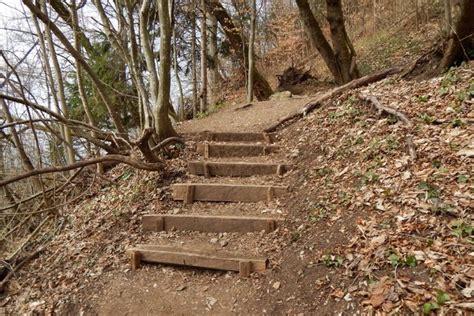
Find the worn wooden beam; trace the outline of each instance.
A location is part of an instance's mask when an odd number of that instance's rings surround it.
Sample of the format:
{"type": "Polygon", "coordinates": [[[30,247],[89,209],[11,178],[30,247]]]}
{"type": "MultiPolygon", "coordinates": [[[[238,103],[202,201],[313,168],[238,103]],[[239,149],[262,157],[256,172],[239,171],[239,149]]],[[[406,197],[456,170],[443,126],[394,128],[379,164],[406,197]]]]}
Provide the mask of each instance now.
{"type": "Polygon", "coordinates": [[[188,191],[190,186],[194,187],[194,191],[193,201],[240,202],[255,202],[278,198],[284,195],[288,190],[287,186],[255,185],[220,184],[192,183],[185,183],[181,184],[175,184],[171,186],[172,190],[173,199],[187,201],[188,191]]]}
{"type": "Polygon", "coordinates": [[[276,139],[276,133],[253,133],[231,132],[203,132],[201,139],[206,141],[223,142],[260,142],[273,143],[276,139]]]}
{"type": "Polygon", "coordinates": [[[233,157],[256,156],[267,155],[274,152],[278,151],[279,147],[274,145],[264,145],[242,144],[220,144],[198,143],[196,150],[198,153],[206,158],[213,157],[233,157]]]}
{"type": "Polygon", "coordinates": [[[244,177],[247,177],[257,175],[283,175],[286,171],[290,170],[291,166],[287,164],[267,163],[258,163],[236,162],[217,162],[195,161],[190,161],[188,164],[188,173],[196,175],[204,175],[206,178],[212,176],[244,177]],[[206,167],[207,169],[207,175],[206,172],[206,167]]]}
{"type": "Polygon", "coordinates": [[[264,231],[268,233],[273,231],[282,223],[280,219],[264,217],[232,216],[193,215],[178,215],[156,214],[144,215],[142,221],[142,227],[144,231],[172,231],[170,230],[209,232],[236,232],[243,233],[264,231]]]}
{"type": "Polygon", "coordinates": [[[248,256],[232,253],[224,252],[219,250],[213,251],[201,251],[177,247],[150,245],[138,245],[126,251],[130,254],[136,254],[132,259],[132,266],[140,266],[136,263],[134,258],[139,258],[141,262],[157,263],[186,266],[220,270],[240,272],[244,276],[254,272],[262,272],[266,270],[268,261],[265,257],[258,257],[248,256]]]}

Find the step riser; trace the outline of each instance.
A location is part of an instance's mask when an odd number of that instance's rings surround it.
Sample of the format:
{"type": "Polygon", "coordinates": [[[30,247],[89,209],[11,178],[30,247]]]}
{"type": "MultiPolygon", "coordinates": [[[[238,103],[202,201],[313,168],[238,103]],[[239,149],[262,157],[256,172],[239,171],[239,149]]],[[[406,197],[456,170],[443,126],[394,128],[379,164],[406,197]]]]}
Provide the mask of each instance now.
{"type": "Polygon", "coordinates": [[[143,231],[169,231],[173,230],[186,231],[196,231],[209,233],[234,232],[243,233],[264,231],[268,233],[274,231],[280,223],[280,220],[269,218],[247,217],[215,216],[172,215],[145,215],[143,218],[143,223],[142,225],[143,231]]]}
{"type": "Polygon", "coordinates": [[[288,187],[276,186],[263,186],[241,185],[230,185],[208,184],[176,184],[172,186],[173,200],[181,200],[185,202],[185,204],[189,204],[195,201],[234,202],[248,202],[269,201],[282,196],[288,191],[288,187]]]}
{"type": "Polygon", "coordinates": [[[202,134],[202,139],[207,141],[224,142],[260,142],[273,143],[276,138],[276,133],[230,133],[232,132],[226,133],[225,132],[219,133],[215,133],[210,132],[202,134]]]}
{"type": "Polygon", "coordinates": [[[198,153],[206,158],[213,157],[242,157],[259,156],[268,155],[277,151],[280,147],[271,145],[233,145],[215,144],[199,143],[196,149],[197,153],[198,153]]]}
{"type": "Polygon", "coordinates": [[[132,269],[138,269],[142,262],[156,263],[185,266],[211,269],[229,271],[237,271],[244,277],[253,272],[262,272],[266,270],[267,262],[267,258],[258,258],[240,257],[237,255],[228,254],[191,251],[181,251],[168,247],[140,245],[135,248],[127,249],[132,261],[132,269]]]}
{"type": "Polygon", "coordinates": [[[196,175],[202,175],[206,177],[217,176],[240,177],[248,177],[256,175],[278,175],[280,176],[290,169],[290,165],[278,164],[261,164],[239,163],[217,163],[195,162],[188,162],[188,173],[196,175]]]}

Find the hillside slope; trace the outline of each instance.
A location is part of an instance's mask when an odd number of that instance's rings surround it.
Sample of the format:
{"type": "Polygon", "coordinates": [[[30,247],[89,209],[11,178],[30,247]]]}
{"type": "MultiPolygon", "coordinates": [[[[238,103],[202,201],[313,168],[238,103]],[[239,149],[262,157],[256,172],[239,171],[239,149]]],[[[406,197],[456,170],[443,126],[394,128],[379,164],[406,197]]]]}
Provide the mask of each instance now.
{"type": "MultiPolygon", "coordinates": [[[[233,235],[184,233],[180,232],[141,233],[141,216],[150,213],[179,213],[182,205],[171,200],[170,183],[185,181],[185,159],[194,156],[192,134],[207,130],[258,130],[306,103],[312,98],[273,102],[264,102],[236,111],[237,105],[203,119],[184,124],[180,130],[189,134],[186,151],[179,158],[169,159],[166,173],[151,173],[117,167],[107,176],[117,179],[112,183],[92,184],[75,207],[64,209],[64,227],[41,255],[18,274],[9,286],[9,294],[0,305],[15,313],[37,311],[63,313],[138,314],[227,314],[232,312],[244,314],[332,314],[348,311],[386,311],[419,312],[436,308],[451,312],[471,309],[474,285],[472,213],[474,196],[472,180],[474,69],[473,63],[441,77],[419,82],[410,82],[394,77],[343,95],[322,104],[319,109],[279,132],[279,138],[285,149],[268,159],[292,161],[296,168],[282,178],[292,187],[289,198],[270,204],[262,203],[247,211],[253,214],[284,213],[287,220],[277,234],[248,234],[241,239],[233,235]],[[124,250],[131,245],[152,241],[175,244],[184,239],[190,245],[215,243],[216,239],[231,250],[264,251],[270,258],[270,270],[247,279],[229,273],[146,264],[142,270],[131,271],[124,250]],[[395,117],[379,113],[371,104],[359,99],[360,94],[376,96],[380,103],[404,113],[414,126],[408,127],[395,117]]],[[[209,212],[231,212],[227,204],[221,203],[209,212]]],[[[251,183],[262,180],[250,178],[251,183]]]]}

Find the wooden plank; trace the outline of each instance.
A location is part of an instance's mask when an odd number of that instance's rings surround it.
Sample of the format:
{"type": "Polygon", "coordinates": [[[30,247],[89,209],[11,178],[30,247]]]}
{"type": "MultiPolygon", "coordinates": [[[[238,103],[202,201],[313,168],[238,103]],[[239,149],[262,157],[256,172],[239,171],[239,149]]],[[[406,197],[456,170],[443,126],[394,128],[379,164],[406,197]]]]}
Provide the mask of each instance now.
{"type": "Polygon", "coordinates": [[[288,190],[287,186],[255,185],[220,184],[190,183],[185,183],[181,184],[175,184],[171,186],[173,198],[175,200],[186,200],[189,185],[194,187],[194,201],[201,201],[244,202],[251,202],[266,201],[283,196],[288,190]],[[271,196],[269,196],[269,191],[271,191],[271,196]]]}
{"type": "Polygon", "coordinates": [[[204,175],[205,177],[216,176],[243,177],[247,177],[257,175],[277,175],[282,176],[287,171],[291,169],[291,166],[287,164],[265,163],[230,162],[216,162],[190,161],[188,164],[188,173],[196,175],[204,175]],[[206,165],[207,167],[207,175],[206,172],[206,165]]]}
{"type": "Polygon", "coordinates": [[[264,231],[268,233],[275,230],[281,222],[280,219],[264,217],[230,216],[193,215],[179,215],[157,214],[151,214],[149,215],[144,215],[142,221],[142,227],[144,231],[169,231],[173,230],[188,231],[211,232],[236,232],[243,233],[264,231]]]}
{"type": "Polygon", "coordinates": [[[276,133],[252,133],[230,132],[206,132],[202,134],[202,139],[207,141],[222,142],[260,142],[273,143],[276,139],[276,133]]]}
{"type": "Polygon", "coordinates": [[[177,265],[221,270],[241,272],[241,262],[244,262],[244,268],[246,273],[257,272],[262,272],[266,270],[268,260],[264,257],[254,257],[225,252],[217,250],[215,251],[200,251],[177,247],[150,245],[139,245],[126,251],[137,254],[142,262],[157,263],[177,265]]]}
{"type": "Polygon", "coordinates": [[[267,155],[279,150],[279,147],[274,145],[262,145],[240,144],[218,144],[198,143],[196,149],[197,153],[198,153],[206,158],[213,157],[234,157],[257,156],[267,155]]]}

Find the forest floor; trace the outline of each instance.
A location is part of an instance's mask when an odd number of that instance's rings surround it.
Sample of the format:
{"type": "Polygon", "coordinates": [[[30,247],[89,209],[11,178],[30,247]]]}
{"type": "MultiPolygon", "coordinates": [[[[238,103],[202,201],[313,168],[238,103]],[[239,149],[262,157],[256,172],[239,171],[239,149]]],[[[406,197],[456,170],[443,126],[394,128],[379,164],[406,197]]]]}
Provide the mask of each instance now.
{"type": "Polygon", "coordinates": [[[112,183],[91,183],[82,200],[64,210],[64,226],[41,255],[17,274],[0,306],[13,313],[40,312],[64,314],[172,314],[176,315],[217,314],[295,314],[299,315],[384,312],[419,313],[437,311],[448,313],[474,311],[474,260],[473,225],[474,194],[473,177],[474,63],[449,71],[445,76],[424,81],[410,81],[394,76],[366,87],[347,92],[323,103],[318,109],[278,133],[281,151],[266,158],[273,161],[288,161],[296,167],[280,180],[250,177],[243,182],[284,181],[292,187],[289,197],[273,203],[257,203],[252,205],[217,203],[209,212],[227,214],[234,209],[254,215],[273,213],[285,216],[284,226],[271,234],[201,234],[189,232],[142,233],[141,215],[155,213],[205,212],[205,205],[198,203],[185,207],[171,199],[170,184],[190,179],[185,172],[186,160],[195,156],[193,134],[205,131],[258,131],[308,102],[312,97],[257,103],[242,109],[240,105],[229,106],[204,118],[183,123],[177,129],[188,136],[186,149],[180,156],[167,160],[168,168],[162,173],[138,171],[120,165],[107,175],[116,180],[112,183]],[[133,245],[152,241],[169,244],[205,247],[218,244],[228,250],[264,253],[270,258],[270,270],[244,279],[233,273],[157,265],[144,265],[142,269],[131,271],[125,249],[133,245]],[[380,113],[370,104],[359,99],[360,93],[375,96],[381,103],[405,114],[413,126],[408,126],[393,116],[380,113]]]}

